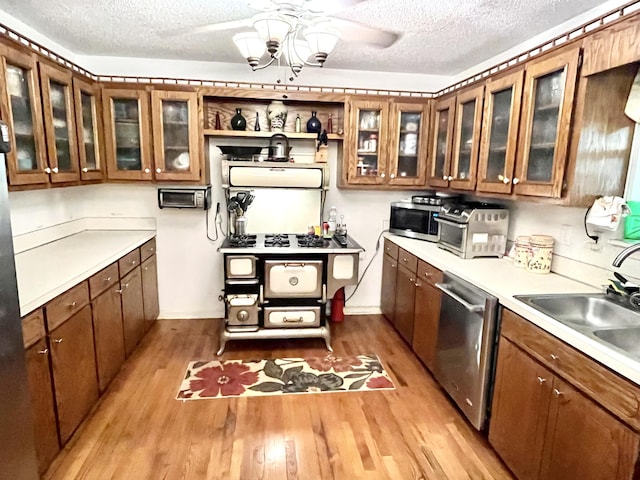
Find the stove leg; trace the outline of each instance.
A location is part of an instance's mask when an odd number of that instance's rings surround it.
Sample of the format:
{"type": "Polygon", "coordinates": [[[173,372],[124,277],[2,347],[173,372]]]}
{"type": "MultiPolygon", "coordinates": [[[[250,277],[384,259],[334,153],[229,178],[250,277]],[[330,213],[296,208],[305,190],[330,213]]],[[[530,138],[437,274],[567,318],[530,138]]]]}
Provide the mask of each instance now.
{"type": "Polygon", "coordinates": [[[331,333],[328,324],[324,327],[322,337],[325,341],[326,347],[329,352],[333,352],[333,348],[331,346],[331,333]]]}
{"type": "Polygon", "coordinates": [[[225,331],[224,327],[219,336],[219,348],[217,352],[218,356],[222,355],[224,351],[228,337],[226,330],[225,331]]]}

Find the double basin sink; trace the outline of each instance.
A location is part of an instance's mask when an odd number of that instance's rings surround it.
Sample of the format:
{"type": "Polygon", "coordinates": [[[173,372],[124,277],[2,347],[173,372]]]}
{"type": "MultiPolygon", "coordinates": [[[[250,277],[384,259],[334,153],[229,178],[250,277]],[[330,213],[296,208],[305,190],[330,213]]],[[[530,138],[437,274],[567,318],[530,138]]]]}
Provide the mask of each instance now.
{"type": "Polygon", "coordinates": [[[553,319],[587,335],[610,347],[612,346],[629,356],[640,360],[640,311],[621,304],[604,294],[551,294],[547,295],[518,295],[514,297],[553,319]]]}

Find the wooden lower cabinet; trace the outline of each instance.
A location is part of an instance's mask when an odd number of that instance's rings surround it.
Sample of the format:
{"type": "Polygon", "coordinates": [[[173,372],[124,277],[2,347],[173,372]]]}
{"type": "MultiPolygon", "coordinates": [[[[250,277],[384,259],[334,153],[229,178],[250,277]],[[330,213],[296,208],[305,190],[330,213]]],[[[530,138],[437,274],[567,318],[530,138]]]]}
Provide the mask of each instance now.
{"type": "Polygon", "coordinates": [[[157,263],[156,256],[153,255],[142,263],[141,268],[143,296],[143,302],[145,331],[149,330],[159,315],[159,300],[157,274],[157,263]]]}
{"type": "Polygon", "coordinates": [[[435,357],[435,352],[438,333],[441,297],[440,291],[432,285],[426,282],[418,283],[415,292],[415,307],[412,346],[414,352],[429,369],[433,369],[435,357]]]}
{"type": "Polygon", "coordinates": [[[56,419],[54,407],[53,387],[51,381],[49,350],[47,344],[46,338],[42,338],[25,351],[28,379],[32,408],[36,453],[39,473],[43,474],[57,454],[60,449],[57,431],[56,419]]]}
{"type": "Polygon", "coordinates": [[[414,307],[416,291],[415,280],[415,273],[402,265],[398,266],[395,302],[394,325],[398,331],[407,343],[412,344],[414,321],[414,307]]]}
{"type": "Polygon", "coordinates": [[[98,391],[91,309],[88,305],[56,328],[50,334],[51,356],[60,441],[63,446],[98,399],[98,391]]]}
{"type": "Polygon", "coordinates": [[[120,369],[125,360],[125,355],[121,298],[119,285],[116,283],[92,301],[93,324],[99,389],[102,393],[120,369]]]}
{"type": "Polygon", "coordinates": [[[131,272],[121,279],[120,284],[122,307],[124,338],[124,342],[126,357],[129,357],[144,335],[145,331],[145,322],[143,298],[142,278],[140,266],[134,268],[131,272]]]}
{"type": "Polygon", "coordinates": [[[381,310],[383,314],[392,324],[395,323],[395,308],[397,265],[397,260],[391,256],[385,254],[383,259],[381,293],[381,310]]]}
{"type": "Polygon", "coordinates": [[[517,346],[502,336],[500,341],[489,436],[489,441],[508,466],[520,480],[535,479],[559,479],[577,478],[590,480],[635,479],[640,437],[624,424],[528,355],[517,346]]]}

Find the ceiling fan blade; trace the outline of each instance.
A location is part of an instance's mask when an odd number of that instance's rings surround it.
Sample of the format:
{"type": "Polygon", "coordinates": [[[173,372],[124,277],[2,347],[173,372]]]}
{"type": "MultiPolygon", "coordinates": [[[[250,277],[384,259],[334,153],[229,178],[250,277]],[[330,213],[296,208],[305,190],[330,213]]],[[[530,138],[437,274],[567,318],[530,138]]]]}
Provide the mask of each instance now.
{"type": "Polygon", "coordinates": [[[401,35],[397,33],[371,27],[352,21],[331,17],[329,21],[331,25],[339,29],[341,33],[341,39],[347,42],[360,43],[371,45],[381,48],[387,48],[393,45],[399,39],[401,35]]]}
{"type": "Polygon", "coordinates": [[[167,37],[183,35],[199,34],[220,31],[231,30],[252,26],[252,21],[251,17],[246,19],[239,20],[217,23],[207,24],[194,27],[185,27],[178,29],[167,31],[165,31],[163,35],[167,37]]]}
{"type": "Polygon", "coordinates": [[[352,7],[368,0],[306,0],[304,7],[308,12],[315,14],[320,14],[329,15],[352,7]]]}

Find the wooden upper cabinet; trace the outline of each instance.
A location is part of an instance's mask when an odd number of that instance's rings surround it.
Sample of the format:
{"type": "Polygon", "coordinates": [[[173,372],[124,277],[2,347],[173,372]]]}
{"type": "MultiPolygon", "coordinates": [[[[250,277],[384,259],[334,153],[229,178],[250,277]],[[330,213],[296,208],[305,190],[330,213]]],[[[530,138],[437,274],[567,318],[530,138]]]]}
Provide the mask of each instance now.
{"type": "Polygon", "coordinates": [[[53,183],[76,181],[80,179],[74,112],[72,77],[71,71],[40,62],[39,66],[42,95],[43,114],[47,146],[48,162],[51,171],[50,178],[53,183]]]}
{"type": "Polygon", "coordinates": [[[200,150],[198,146],[200,137],[198,115],[197,92],[164,91],[152,91],[152,109],[155,180],[200,180],[200,150]]]}
{"type": "Polygon", "coordinates": [[[584,62],[581,73],[584,77],[590,75],[640,61],[640,27],[640,22],[637,16],[618,22],[601,31],[587,37],[584,42],[584,62]]]}
{"type": "Polygon", "coordinates": [[[525,78],[518,151],[513,183],[513,192],[517,194],[556,197],[561,197],[567,155],[580,51],[580,47],[571,47],[530,62],[525,66],[525,78]]]}
{"type": "Polygon", "coordinates": [[[429,119],[429,105],[425,103],[420,104],[410,103],[392,102],[390,106],[390,123],[389,132],[391,144],[389,153],[388,184],[395,185],[424,186],[426,181],[427,154],[428,148],[427,143],[429,119]]]}
{"type": "Polygon", "coordinates": [[[429,158],[431,162],[429,169],[428,184],[432,186],[441,187],[448,187],[452,154],[451,150],[453,137],[456,97],[454,96],[440,100],[435,104],[433,116],[433,126],[429,158]]]}
{"type": "Polygon", "coordinates": [[[105,174],[104,157],[104,137],[101,96],[99,85],[76,77],[73,81],[73,87],[80,167],[81,180],[102,180],[105,174]]]}
{"type": "Polygon", "coordinates": [[[480,153],[476,191],[499,193],[510,193],[512,186],[511,182],[515,164],[524,75],[524,71],[520,70],[497,79],[488,81],[486,85],[480,147],[480,153]]]}
{"type": "Polygon", "coordinates": [[[128,89],[104,88],[102,92],[102,96],[105,126],[105,144],[107,175],[109,179],[124,180],[152,180],[152,173],[149,96],[148,91],[141,89],[128,89]]]}
{"type": "Polygon", "coordinates": [[[8,124],[10,137],[11,151],[6,154],[8,175],[10,185],[46,184],[49,180],[49,176],[47,172],[46,150],[40,96],[40,89],[36,58],[34,54],[25,54],[0,42],[0,113],[2,120],[8,124]]]}
{"type": "Polygon", "coordinates": [[[365,185],[379,185],[387,183],[387,165],[388,131],[387,126],[389,111],[389,103],[385,101],[378,101],[350,99],[348,104],[349,122],[348,132],[350,137],[344,147],[344,154],[347,165],[347,183],[365,185]]]}
{"type": "Polygon", "coordinates": [[[484,84],[457,95],[456,101],[454,135],[450,173],[448,178],[450,187],[456,189],[471,190],[475,189],[482,120],[482,113],[484,84]]]}

